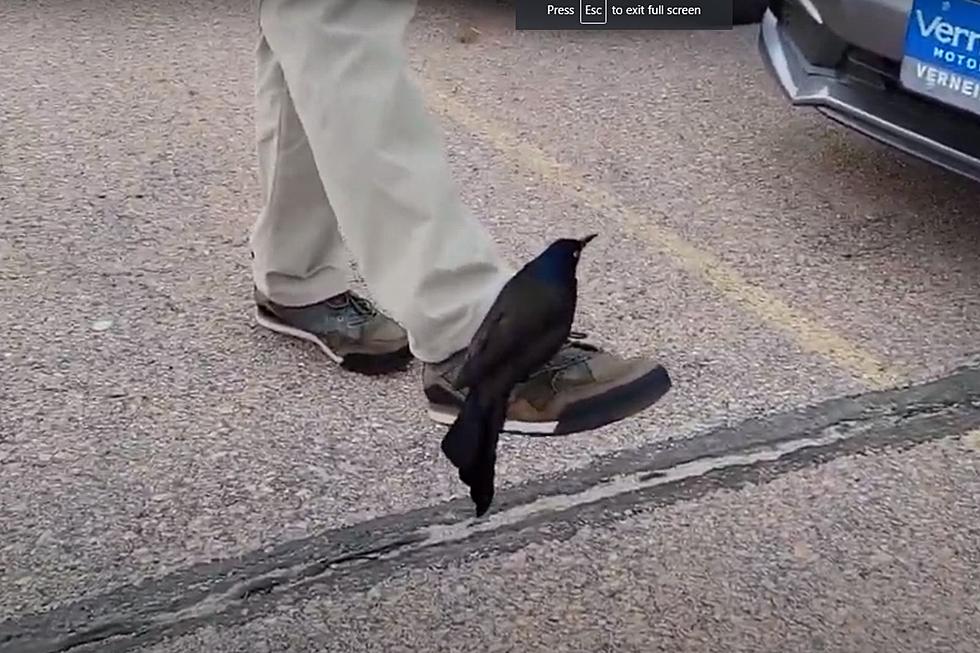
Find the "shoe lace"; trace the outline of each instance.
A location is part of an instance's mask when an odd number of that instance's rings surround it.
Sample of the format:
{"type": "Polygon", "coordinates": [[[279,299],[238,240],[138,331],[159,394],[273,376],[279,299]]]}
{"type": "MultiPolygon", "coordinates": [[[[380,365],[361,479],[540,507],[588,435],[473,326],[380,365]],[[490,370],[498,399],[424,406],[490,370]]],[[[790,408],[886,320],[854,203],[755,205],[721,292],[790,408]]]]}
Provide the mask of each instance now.
{"type": "Polygon", "coordinates": [[[599,347],[587,342],[588,333],[579,331],[572,331],[569,335],[568,340],[554,357],[537,371],[534,376],[538,374],[555,372],[560,371],[589,360],[593,353],[601,351],[599,347]]]}
{"type": "Polygon", "coordinates": [[[349,326],[357,326],[368,322],[378,314],[378,310],[371,301],[348,291],[336,299],[342,299],[344,303],[341,308],[346,315],[346,321],[349,326]]]}
{"type": "Polygon", "coordinates": [[[364,316],[372,317],[378,314],[378,310],[372,302],[367,299],[351,293],[349,295],[350,304],[356,314],[364,316]]]}
{"type": "Polygon", "coordinates": [[[569,342],[564,346],[569,347],[576,347],[592,351],[599,351],[598,347],[586,341],[589,333],[580,331],[571,331],[569,334],[569,342]]]}

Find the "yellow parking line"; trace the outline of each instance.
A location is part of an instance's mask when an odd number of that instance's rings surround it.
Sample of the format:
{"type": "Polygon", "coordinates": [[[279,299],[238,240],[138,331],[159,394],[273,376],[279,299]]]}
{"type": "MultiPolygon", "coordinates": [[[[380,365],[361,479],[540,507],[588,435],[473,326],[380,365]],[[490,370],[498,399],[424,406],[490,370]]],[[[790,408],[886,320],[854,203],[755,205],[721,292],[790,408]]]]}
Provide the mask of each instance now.
{"type": "Polygon", "coordinates": [[[758,318],[787,332],[802,348],[819,354],[873,388],[886,388],[900,384],[904,375],[886,365],[872,353],[851,342],[743,277],[734,269],[710,253],[688,242],[675,232],[661,225],[653,224],[652,217],[663,218],[662,214],[641,213],[631,208],[608,190],[590,181],[572,167],[561,164],[535,145],[522,140],[503,125],[473,110],[434,80],[425,77],[421,80],[429,104],[438,112],[469,131],[483,137],[486,142],[522,168],[557,186],[583,204],[597,211],[620,216],[624,226],[693,275],[699,278],[758,318]]]}

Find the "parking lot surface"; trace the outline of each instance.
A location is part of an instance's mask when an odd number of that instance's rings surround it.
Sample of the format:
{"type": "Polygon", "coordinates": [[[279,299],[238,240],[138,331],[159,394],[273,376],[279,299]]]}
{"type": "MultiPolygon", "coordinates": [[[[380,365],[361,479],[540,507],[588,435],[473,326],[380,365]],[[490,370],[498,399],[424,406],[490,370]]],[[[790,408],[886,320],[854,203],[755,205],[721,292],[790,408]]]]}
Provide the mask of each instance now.
{"type": "Polygon", "coordinates": [[[756,47],[757,25],[716,32],[517,32],[507,3],[423,1],[408,38],[410,57],[433,113],[440,119],[460,191],[514,263],[530,258],[554,237],[599,232],[581,264],[578,329],[622,353],[655,352],[673,376],[671,394],[638,418],[569,438],[503,437],[499,453],[500,507],[484,526],[469,524],[464,489],[437,447],[443,429],[426,420],[418,366],[393,377],[365,378],[337,370],[314,349],[261,330],[252,321],[247,235],[259,208],[252,117],[255,16],[232,2],[7,1],[0,8],[0,76],[0,565],[0,651],[283,651],[510,650],[969,651],[980,629],[977,583],[980,383],[972,369],[980,364],[980,219],[978,186],[864,139],[811,112],[790,108],[763,68],[756,47]]]}

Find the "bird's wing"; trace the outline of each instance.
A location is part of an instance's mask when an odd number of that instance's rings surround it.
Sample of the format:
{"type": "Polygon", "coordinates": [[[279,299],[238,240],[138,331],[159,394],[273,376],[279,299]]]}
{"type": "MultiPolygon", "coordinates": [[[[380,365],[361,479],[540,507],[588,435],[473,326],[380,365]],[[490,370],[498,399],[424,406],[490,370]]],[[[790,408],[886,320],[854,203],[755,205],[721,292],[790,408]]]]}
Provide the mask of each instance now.
{"type": "Polygon", "coordinates": [[[505,288],[476,333],[468,349],[457,383],[461,387],[467,387],[479,379],[489,374],[500,364],[512,358],[561,313],[561,303],[557,301],[553,289],[525,277],[517,293],[511,292],[511,288],[505,288]]]}
{"type": "Polygon", "coordinates": [[[511,353],[521,342],[526,341],[528,333],[516,319],[512,309],[495,305],[478,330],[468,348],[457,382],[458,387],[469,387],[495,367],[511,353]]]}
{"type": "Polygon", "coordinates": [[[561,348],[567,342],[571,329],[571,319],[561,319],[553,322],[548,327],[535,335],[533,346],[523,347],[515,351],[510,361],[517,368],[531,373],[547,363],[561,348]]]}

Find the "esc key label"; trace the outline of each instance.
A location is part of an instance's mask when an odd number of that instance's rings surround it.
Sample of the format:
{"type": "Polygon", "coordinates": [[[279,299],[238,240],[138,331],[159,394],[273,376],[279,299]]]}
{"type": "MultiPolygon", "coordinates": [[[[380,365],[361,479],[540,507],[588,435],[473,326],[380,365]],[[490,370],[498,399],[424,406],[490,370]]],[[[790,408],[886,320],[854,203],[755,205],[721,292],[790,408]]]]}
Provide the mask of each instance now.
{"type": "Polygon", "coordinates": [[[603,25],[607,24],[607,20],[608,0],[603,0],[599,2],[592,0],[580,0],[579,15],[579,20],[581,24],[588,24],[603,25]]]}

